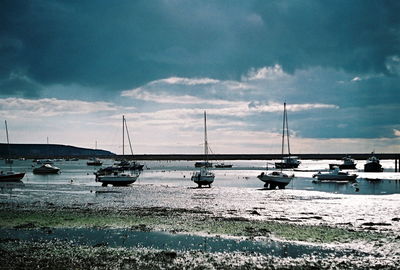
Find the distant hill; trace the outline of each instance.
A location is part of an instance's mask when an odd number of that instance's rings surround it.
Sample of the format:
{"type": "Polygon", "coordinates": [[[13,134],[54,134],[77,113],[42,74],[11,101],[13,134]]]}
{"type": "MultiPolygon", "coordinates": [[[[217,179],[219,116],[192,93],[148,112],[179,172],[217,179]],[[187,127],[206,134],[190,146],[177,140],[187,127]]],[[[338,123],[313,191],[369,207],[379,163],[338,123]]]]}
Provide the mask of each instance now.
{"type": "Polygon", "coordinates": [[[103,150],[97,150],[66,145],[50,144],[8,144],[0,143],[0,157],[4,158],[8,157],[13,158],[25,157],[26,158],[40,158],[63,157],[87,157],[94,156],[105,157],[114,156],[115,154],[109,151],[103,150]]]}

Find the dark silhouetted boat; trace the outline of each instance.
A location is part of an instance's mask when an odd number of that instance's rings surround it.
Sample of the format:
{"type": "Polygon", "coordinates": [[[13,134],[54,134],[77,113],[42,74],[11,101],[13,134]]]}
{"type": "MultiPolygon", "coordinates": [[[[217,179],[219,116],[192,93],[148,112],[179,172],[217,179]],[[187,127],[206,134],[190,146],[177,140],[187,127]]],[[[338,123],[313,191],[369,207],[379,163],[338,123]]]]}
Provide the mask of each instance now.
{"type": "MultiPolygon", "coordinates": [[[[17,182],[21,180],[25,175],[25,173],[21,172],[15,172],[12,170],[12,166],[13,160],[12,160],[8,158],[4,161],[7,162],[5,163],[10,165],[9,171],[3,172],[5,171],[0,171],[0,182],[17,182]]],[[[9,138],[8,131],[7,122],[5,119],[5,125],[7,141],[7,147],[8,155],[10,155],[9,144],[9,138]]]]}
{"type": "Polygon", "coordinates": [[[356,164],[354,160],[349,156],[342,158],[343,162],[340,164],[329,164],[329,168],[330,170],[334,170],[335,167],[337,167],[342,170],[345,169],[356,169],[356,164]]]}
{"type": "Polygon", "coordinates": [[[318,173],[313,175],[313,178],[318,178],[316,179],[320,182],[354,182],[356,179],[358,175],[356,174],[349,174],[348,172],[344,172],[340,171],[340,168],[336,167],[333,170],[327,173],[323,173],[319,172],[318,173]]]}
{"type": "Polygon", "coordinates": [[[33,169],[33,173],[36,174],[55,174],[59,173],[60,170],[61,169],[50,164],[45,164],[41,166],[33,169]]]}
{"type": "Polygon", "coordinates": [[[382,165],[381,165],[379,160],[374,154],[374,152],[372,152],[371,155],[372,156],[368,158],[364,166],[364,172],[383,172],[383,170],[382,165]]]}
{"type": "Polygon", "coordinates": [[[294,165],[289,166],[289,164],[283,155],[284,155],[285,129],[286,130],[287,136],[288,147],[289,159],[290,157],[290,153],[289,138],[287,118],[286,103],[284,103],[283,123],[282,144],[282,162],[278,163],[275,163],[275,167],[280,169],[280,171],[274,171],[270,173],[266,173],[262,172],[257,178],[264,182],[264,187],[270,189],[276,189],[277,186],[280,189],[284,189],[291,181],[294,177],[294,174],[290,175],[282,172],[282,168],[296,168],[301,163],[297,160],[298,164],[293,167],[294,165]]]}

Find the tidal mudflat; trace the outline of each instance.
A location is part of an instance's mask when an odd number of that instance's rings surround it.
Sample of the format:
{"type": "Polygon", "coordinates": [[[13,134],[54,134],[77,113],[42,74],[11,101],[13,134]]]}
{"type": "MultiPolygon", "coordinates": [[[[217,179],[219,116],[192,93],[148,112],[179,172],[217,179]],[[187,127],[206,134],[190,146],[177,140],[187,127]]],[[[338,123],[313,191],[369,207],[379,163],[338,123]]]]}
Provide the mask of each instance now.
{"type": "MultiPolygon", "coordinates": [[[[215,184],[212,188],[195,188],[189,176],[192,169],[185,165],[154,164],[140,176],[140,180],[128,187],[102,187],[95,183],[91,169],[77,163],[53,178],[38,178],[29,174],[23,183],[2,185],[0,197],[0,235],[1,265],[6,268],[87,268],[108,269],[112,268],[147,269],[297,269],[305,268],[326,269],[336,268],[345,269],[396,269],[400,262],[400,195],[396,187],[390,192],[377,194],[341,193],[334,189],[330,192],[291,188],[284,190],[264,190],[255,177],[260,168],[245,167],[234,170],[217,170],[215,184]]],[[[305,177],[294,180],[304,184],[309,178],[305,177]]],[[[388,179],[390,186],[397,180],[388,179]]]]}

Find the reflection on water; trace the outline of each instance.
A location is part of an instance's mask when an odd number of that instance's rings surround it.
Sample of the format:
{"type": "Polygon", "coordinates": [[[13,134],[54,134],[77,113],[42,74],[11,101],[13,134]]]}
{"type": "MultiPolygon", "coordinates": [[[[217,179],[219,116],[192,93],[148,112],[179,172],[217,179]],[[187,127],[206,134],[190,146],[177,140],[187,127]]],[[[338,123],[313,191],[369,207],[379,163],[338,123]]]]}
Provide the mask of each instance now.
{"type": "MultiPolygon", "coordinates": [[[[359,176],[357,180],[357,184],[347,183],[312,183],[312,176],[315,172],[327,169],[328,164],[335,161],[323,160],[317,161],[304,161],[301,165],[301,171],[294,171],[296,178],[285,188],[300,190],[311,190],[342,194],[372,194],[379,195],[400,193],[400,173],[393,172],[394,161],[381,161],[386,171],[382,173],[365,173],[359,170],[364,166],[362,162],[358,163],[356,172],[359,176]]],[[[23,161],[17,160],[13,163],[14,171],[24,171],[26,174],[22,181],[27,184],[56,185],[93,186],[99,186],[100,183],[95,182],[95,177],[93,173],[98,169],[90,166],[86,166],[86,160],[72,161],[61,161],[54,164],[61,169],[61,173],[54,175],[36,175],[32,174],[32,160],[27,160],[23,161]]],[[[147,184],[167,187],[172,186],[191,188],[195,187],[190,180],[190,176],[194,170],[198,170],[194,166],[194,161],[145,161],[146,168],[140,176],[133,186],[138,185],[147,184]]],[[[234,167],[230,169],[214,169],[215,177],[214,187],[229,187],[262,189],[263,183],[255,177],[265,170],[265,161],[259,161],[233,161],[234,167]]],[[[113,164],[114,160],[104,160],[103,167],[109,166],[113,164]]],[[[12,189],[2,188],[0,192],[12,192],[12,189]]],[[[203,199],[199,197],[195,199],[203,199]]]]}
{"type": "Polygon", "coordinates": [[[197,236],[185,234],[172,234],[161,232],[149,232],[135,231],[124,229],[109,229],[105,230],[97,229],[60,229],[42,230],[0,229],[0,239],[5,239],[10,238],[15,239],[35,241],[50,240],[63,240],[67,239],[70,243],[93,246],[122,247],[128,248],[139,247],[181,251],[200,250],[211,252],[253,252],[280,257],[287,257],[298,258],[308,254],[312,254],[326,257],[329,256],[340,256],[352,254],[354,255],[354,251],[338,251],[319,246],[273,241],[255,241],[228,239],[217,237],[213,237],[197,236]]]}

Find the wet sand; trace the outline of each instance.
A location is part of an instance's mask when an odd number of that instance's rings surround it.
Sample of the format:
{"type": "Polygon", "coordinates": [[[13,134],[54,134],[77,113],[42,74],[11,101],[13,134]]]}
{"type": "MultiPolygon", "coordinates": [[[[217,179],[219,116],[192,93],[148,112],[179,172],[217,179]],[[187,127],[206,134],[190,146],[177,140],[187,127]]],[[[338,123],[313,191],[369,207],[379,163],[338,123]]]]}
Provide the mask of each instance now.
{"type": "Polygon", "coordinates": [[[66,185],[38,184],[26,184],[2,193],[0,204],[0,227],[3,231],[0,244],[1,255],[0,264],[6,268],[86,268],[109,269],[117,268],[144,269],[298,269],[306,268],[329,269],[336,267],[342,269],[395,269],[400,262],[400,194],[379,196],[373,195],[344,195],[313,191],[291,190],[268,190],[248,188],[218,187],[198,189],[190,187],[136,183],[129,187],[118,188],[70,184],[66,185]],[[207,250],[181,250],[168,248],[112,246],[106,241],[88,243],[76,241],[72,237],[60,238],[55,232],[56,228],[72,228],[83,231],[89,228],[108,232],[117,228],[135,232],[165,232],[171,234],[182,234],[246,241],[286,243],[314,246],[319,250],[331,249],[336,252],[311,252],[300,257],[282,256],[262,250],[258,252],[242,250],[214,252],[207,250]],[[49,239],[24,239],[16,237],[20,232],[36,235],[38,231],[51,235],[49,239]],[[12,231],[4,237],[4,230],[12,231]],[[346,250],[345,255],[338,255],[346,250]]]}

